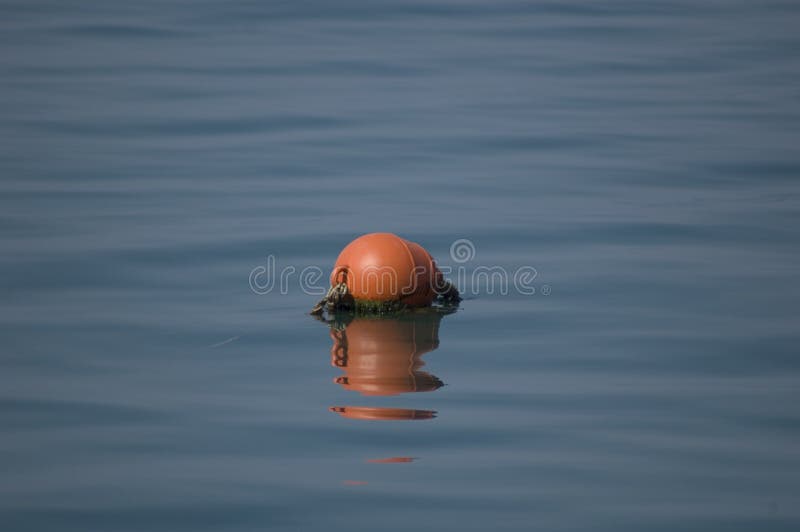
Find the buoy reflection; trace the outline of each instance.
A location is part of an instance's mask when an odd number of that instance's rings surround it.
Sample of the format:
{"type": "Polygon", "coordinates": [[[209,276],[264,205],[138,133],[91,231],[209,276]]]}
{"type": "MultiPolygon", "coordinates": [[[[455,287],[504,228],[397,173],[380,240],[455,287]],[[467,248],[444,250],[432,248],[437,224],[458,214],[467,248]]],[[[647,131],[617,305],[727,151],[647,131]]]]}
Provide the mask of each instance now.
{"type": "Polygon", "coordinates": [[[367,463],[378,464],[383,464],[406,463],[411,463],[416,459],[412,457],[401,456],[396,457],[392,457],[375,459],[370,459],[366,460],[367,463]]]}
{"type": "MultiPolygon", "coordinates": [[[[425,364],[421,357],[439,346],[438,330],[443,314],[431,311],[414,313],[393,318],[360,317],[352,319],[349,323],[332,326],[330,334],[333,342],[331,350],[331,364],[344,372],[333,380],[345,389],[358,392],[365,396],[391,396],[405,393],[426,392],[437,390],[445,384],[440,379],[422,369],[425,364]]],[[[379,420],[408,420],[431,419],[436,416],[436,411],[398,408],[347,406],[335,406],[330,410],[350,419],[379,420]]]]}
{"type": "Polygon", "coordinates": [[[436,411],[398,408],[375,407],[342,406],[340,407],[331,407],[330,410],[337,413],[343,417],[352,419],[373,420],[408,420],[431,419],[436,417],[436,411]]]}

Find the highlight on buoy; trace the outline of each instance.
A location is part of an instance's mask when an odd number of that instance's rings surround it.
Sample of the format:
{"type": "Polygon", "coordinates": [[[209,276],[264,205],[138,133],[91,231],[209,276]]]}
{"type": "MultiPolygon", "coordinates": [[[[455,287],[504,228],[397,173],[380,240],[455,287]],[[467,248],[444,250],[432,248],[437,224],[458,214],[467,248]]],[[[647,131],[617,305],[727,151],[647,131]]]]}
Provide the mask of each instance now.
{"type": "Polygon", "coordinates": [[[451,308],[457,306],[461,298],[455,286],[444,278],[431,255],[422,246],[391,233],[372,233],[358,237],[346,246],[338,256],[330,277],[330,288],[326,296],[316,304],[310,313],[319,317],[322,313],[353,312],[364,314],[384,314],[437,305],[451,308]]]}

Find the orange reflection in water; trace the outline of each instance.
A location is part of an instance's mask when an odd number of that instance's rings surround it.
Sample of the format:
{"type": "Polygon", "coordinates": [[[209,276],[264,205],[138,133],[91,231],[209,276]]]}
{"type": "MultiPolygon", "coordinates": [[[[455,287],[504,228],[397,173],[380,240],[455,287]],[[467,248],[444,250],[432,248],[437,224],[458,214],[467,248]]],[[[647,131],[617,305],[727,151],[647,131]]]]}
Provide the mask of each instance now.
{"type": "Polygon", "coordinates": [[[344,388],[369,396],[389,396],[403,393],[433,391],[443,386],[443,381],[431,374],[420,369],[424,366],[422,355],[436,349],[439,345],[438,332],[442,314],[424,313],[395,318],[356,318],[343,329],[332,328],[330,334],[333,341],[331,352],[331,363],[344,371],[344,375],[335,378],[335,382],[344,388]]]}
{"type": "Polygon", "coordinates": [[[412,457],[388,457],[390,458],[372,459],[368,459],[367,463],[381,464],[396,463],[408,463],[412,462],[416,459],[412,457]]]}
{"type": "MultiPolygon", "coordinates": [[[[333,344],[331,350],[331,364],[344,372],[333,381],[347,390],[356,391],[365,396],[391,396],[404,393],[433,391],[445,385],[439,378],[421,369],[425,364],[422,359],[423,355],[439,347],[438,330],[444,313],[429,309],[427,311],[415,312],[396,317],[357,317],[346,323],[332,323],[330,334],[333,344]]],[[[359,406],[334,406],[329,409],[345,418],[376,421],[422,420],[436,418],[436,411],[415,409],[359,406]]]]}
{"type": "Polygon", "coordinates": [[[352,480],[346,480],[342,481],[342,484],[346,486],[359,486],[368,485],[368,481],[352,480]]]}
{"type": "Polygon", "coordinates": [[[341,406],[336,407],[331,407],[330,411],[335,412],[346,418],[368,420],[408,420],[431,419],[436,417],[436,411],[397,408],[375,407],[341,406]]]}

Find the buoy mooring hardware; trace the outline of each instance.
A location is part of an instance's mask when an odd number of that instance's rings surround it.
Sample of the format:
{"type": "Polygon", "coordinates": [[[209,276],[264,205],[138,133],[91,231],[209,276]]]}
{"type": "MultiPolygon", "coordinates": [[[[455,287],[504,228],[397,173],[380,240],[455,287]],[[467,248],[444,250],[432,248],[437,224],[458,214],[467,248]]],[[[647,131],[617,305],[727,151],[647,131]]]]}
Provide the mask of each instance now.
{"type": "Polygon", "coordinates": [[[338,256],[330,277],[330,288],[326,296],[317,303],[310,313],[317,316],[324,313],[353,312],[361,314],[388,314],[410,309],[430,307],[434,304],[451,308],[458,305],[461,298],[455,286],[444,278],[431,255],[422,246],[391,233],[372,233],[358,237],[345,247],[338,256]]]}

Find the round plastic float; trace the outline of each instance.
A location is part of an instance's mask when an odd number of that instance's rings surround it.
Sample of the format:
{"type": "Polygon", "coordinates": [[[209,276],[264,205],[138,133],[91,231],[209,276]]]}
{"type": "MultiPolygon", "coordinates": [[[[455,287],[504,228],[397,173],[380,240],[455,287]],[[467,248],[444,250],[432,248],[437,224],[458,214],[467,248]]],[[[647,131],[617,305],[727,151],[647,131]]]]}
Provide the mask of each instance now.
{"type": "Polygon", "coordinates": [[[326,296],[312,309],[311,314],[319,315],[324,311],[355,310],[365,312],[382,313],[411,308],[430,306],[436,300],[448,304],[458,304],[460,298],[454,286],[444,279],[433,258],[422,246],[391,233],[371,233],[356,238],[343,249],[337,259],[330,277],[331,288],[326,296]]]}

